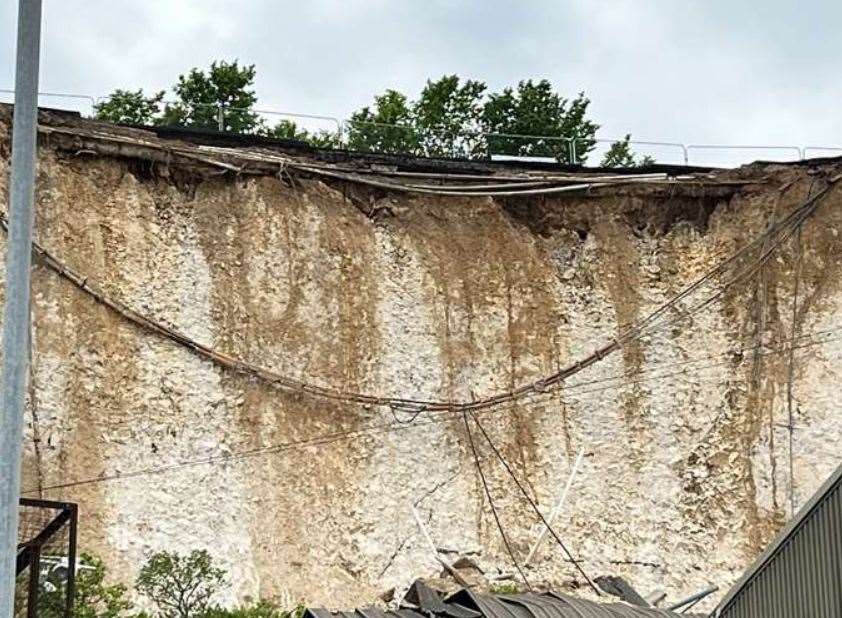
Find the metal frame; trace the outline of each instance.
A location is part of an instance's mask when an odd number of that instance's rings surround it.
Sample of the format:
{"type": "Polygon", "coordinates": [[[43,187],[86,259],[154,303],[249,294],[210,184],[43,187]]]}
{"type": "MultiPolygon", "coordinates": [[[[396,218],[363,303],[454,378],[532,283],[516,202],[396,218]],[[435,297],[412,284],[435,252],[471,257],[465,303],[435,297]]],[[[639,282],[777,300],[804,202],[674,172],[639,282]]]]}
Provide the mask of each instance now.
{"type": "Polygon", "coordinates": [[[19,506],[55,510],[57,514],[34,538],[19,546],[16,561],[16,576],[29,569],[27,604],[27,618],[37,618],[38,597],[40,592],[40,573],[41,555],[44,545],[66,525],[68,526],[68,570],[65,591],[65,618],[72,618],[75,584],[77,555],[78,505],[74,503],[60,502],[40,499],[20,498],[19,506]]]}

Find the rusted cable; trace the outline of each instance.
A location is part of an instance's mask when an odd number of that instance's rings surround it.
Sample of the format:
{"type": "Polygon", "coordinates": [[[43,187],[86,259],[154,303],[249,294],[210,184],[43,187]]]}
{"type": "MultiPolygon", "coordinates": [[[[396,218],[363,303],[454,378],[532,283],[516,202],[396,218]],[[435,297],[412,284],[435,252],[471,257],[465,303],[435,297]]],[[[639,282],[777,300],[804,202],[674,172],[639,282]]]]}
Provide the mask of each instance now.
{"type": "MultiPolygon", "coordinates": [[[[246,373],[279,387],[331,400],[397,408],[412,411],[420,406],[426,411],[448,410],[452,411],[477,410],[515,400],[529,394],[553,388],[568,378],[608,356],[628,341],[650,333],[653,324],[663,313],[727,268],[733,262],[773,234],[786,230],[794,220],[802,221],[813,212],[820,198],[826,194],[839,177],[829,180],[825,189],[792,212],[776,226],[747,245],[636,324],[628,328],[617,337],[588,356],[572,363],[554,374],[538,378],[515,389],[496,394],[479,400],[454,403],[450,402],[381,396],[345,391],[303,382],[228,356],[196,341],[159,321],[146,317],[123,303],[110,299],[98,289],[88,284],[87,279],[71,270],[37,243],[33,244],[34,251],[49,268],[90,295],[97,301],[140,326],[172,340],[219,365],[242,373],[246,373]]],[[[709,304],[722,293],[708,299],[692,311],[689,316],[709,304]]],[[[290,161],[284,157],[272,157],[273,166],[290,161]]],[[[780,243],[775,243],[758,263],[763,263],[780,243]]],[[[183,148],[168,147],[168,151],[181,156],[183,148]]],[[[155,146],[155,144],[141,140],[133,140],[144,146],[155,146]]],[[[205,148],[209,152],[214,153],[225,149],[205,148]]],[[[225,164],[225,168],[239,170],[242,168],[225,164]]],[[[104,136],[110,139],[132,141],[112,136],[104,136]]],[[[6,220],[0,217],[0,224],[6,227],[6,220]]],[[[211,161],[206,157],[197,157],[203,161],[211,161]]],[[[738,281],[737,277],[723,287],[738,281]]],[[[681,315],[671,321],[686,317],[681,315]]],[[[61,132],[60,128],[49,131],[61,132]]]]}
{"type": "MultiPolygon", "coordinates": [[[[447,411],[439,411],[426,416],[426,418],[413,424],[394,422],[372,424],[353,430],[323,434],[300,440],[269,445],[243,451],[232,452],[221,455],[179,462],[171,465],[87,478],[41,488],[44,491],[163,473],[185,467],[223,463],[245,459],[256,456],[283,452],[299,446],[324,445],[355,438],[397,432],[407,429],[455,422],[461,420],[459,415],[452,414],[447,411]]],[[[625,376],[645,374],[652,370],[640,370],[603,379],[586,382],[569,387],[564,392],[572,392],[581,387],[618,379],[625,376]]],[[[513,402],[501,407],[471,412],[472,417],[487,414],[499,415],[523,402],[513,402]]],[[[641,383],[650,380],[658,380],[679,375],[686,375],[683,370],[641,378],[636,382],[641,383]]],[[[836,328],[799,335],[798,339],[803,339],[826,335],[842,329],[836,328]]],[[[553,392],[530,395],[530,403],[539,404],[553,396],[553,392]]],[[[802,343],[795,347],[799,349],[814,345],[823,345],[838,338],[802,343]]],[[[586,394],[611,390],[617,390],[618,386],[611,385],[582,391],[586,394]]],[[[729,360],[695,369],[694,373],[716,366],[730,364],[729,360]]],[[[780,349],[778,353],[789,353],[788,340],[780,342],[780,349]]],[[[39,491],[39,489],[26,489],[21,493],[30,494],[39,491]]],[[[704,360],[714,355],[695,360],[704,360]]],[[[766,354],[777,354],[767,350],[766,354]]]]}
{"type": "MultiPolygon", "coordinates": [[[[802,222],[814,211],[821,197],[827,194],[838,177],[829,182],[827,187],[783,219],[774,227],[750,243],[636,324],[587,356],[573,362],[555,373],[535,379],[516,388],[473,401],[454,402],[382,396],[340,390],[304,382],[229,356],[210,347],[195,341],[185,334],[158,321],[143,315],[122,302],[113,300],[89,283],[87,278],[74,272],[37,243],[33,243],[33,249],[37,256],[47,267],[126,319],[144,328],[176,342],[200,356],[231,370],[251,375],[281,388],[330,400],[379,406],[391,406],[411,413],[421,405],[428,412],[445,410],[452,411],[478,410],[516,400],[528,394],[554,388],[565,380],[605,358],[617,350],[626,342],[650,333],[655,320],[679,301],[700,287],[757,244],[766,240],[767,235],[783,233],[785,239],[791,235],[793,221],[802,222]]],[[[691,313],[679,315],[666,323],[682,319],[699,311],[721,296],[719,292],[695,307],[691,313]]],[[[780,238],[761,257],[758,266],[770,257],[780,243],[780,238]]],[[[726,288],[745,277],[745,271],[722,286],[726,288]]],[[[0,214],[0,227],[7,228],[6,218],[0,214]]]]}

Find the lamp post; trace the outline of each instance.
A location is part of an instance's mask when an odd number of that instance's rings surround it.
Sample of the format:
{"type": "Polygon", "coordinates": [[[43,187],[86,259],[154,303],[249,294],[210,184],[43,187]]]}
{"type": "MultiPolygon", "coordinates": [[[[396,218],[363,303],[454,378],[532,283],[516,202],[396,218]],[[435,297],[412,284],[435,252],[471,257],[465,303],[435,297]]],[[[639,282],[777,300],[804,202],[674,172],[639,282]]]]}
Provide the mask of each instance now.
{"type": "Polygon", "coordinates": [[[8,206],[9,232],[7,240],[5,271],[5,305],[3,319],[2,413],[0,417],[0,618],[12,618],[14,609],[14,595],[20,477],[25,392],[28,372],[30,337],[30,278],[37,133],[37,106],[41,13],[41,0],[19,0],[16,57],[15,96],[12,143],[12,161],[8,206]]]}

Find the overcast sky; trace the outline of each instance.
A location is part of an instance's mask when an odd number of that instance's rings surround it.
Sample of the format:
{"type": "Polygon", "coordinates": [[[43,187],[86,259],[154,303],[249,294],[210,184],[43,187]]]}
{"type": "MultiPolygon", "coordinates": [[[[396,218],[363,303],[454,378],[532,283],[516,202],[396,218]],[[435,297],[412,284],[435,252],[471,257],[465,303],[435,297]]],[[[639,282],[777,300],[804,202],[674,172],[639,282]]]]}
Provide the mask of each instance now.
{"type": "MultiPolygon", "coordinates": [[[[345,117],[388,87],[416,96],[426,79],[452,73],[484,81],[494,90],[527,78],[547,78],[567,97],[583,90],[592,99],[591,117],[602,126],[600,136],[612,138],[631,132],[635,138],[690,143],[833,145],[842,144],[842,68],[842,3],[761,1],[601,0],[509,1],[355,0],[44,0],[41,90],[103,95],[116,88],[166,89],[191,66],[205,67],[214,59],[236,59],[257,65],[256,88],[261,108],[345,117]]],[[[12,88],[17,0],[0,1],[0,88],[12,88]]]]}

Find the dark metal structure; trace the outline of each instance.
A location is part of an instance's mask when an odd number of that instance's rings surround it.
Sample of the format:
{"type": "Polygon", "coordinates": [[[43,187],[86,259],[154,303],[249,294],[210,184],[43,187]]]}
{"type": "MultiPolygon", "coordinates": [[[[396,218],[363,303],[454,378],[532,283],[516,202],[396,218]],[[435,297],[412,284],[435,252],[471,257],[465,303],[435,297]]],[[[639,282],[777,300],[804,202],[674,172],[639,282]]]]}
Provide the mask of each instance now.
{"type": "Polygon", "coordinates": [[[20,498],[16,567],[17,592],[15,614],[29,618],[47,615],[51,617],[60,616],[70,618],[75,588],[78,509],[76,504],[37,499],[20,498]]]}
{"type": "Polygon", "coordinates": [[[375,607],[370,607],[349,611],[334,612],[318,608],[308,608],[302,618],[676,618],[680,617],[687,618],[691,614],[680,614],[661,609],[640,607],[619,603],[599,603],[558,593],[484,594],[464,589],[444,598],[420,581],[415,581],[403,601],[400,609],[388,611],[375,607]]]}
{"type": "Polygon", "coordinates": [[[842,614],[842,466],[840,466],[774,540],[721,601],[716,614],[719,618],[839,618],[842,614]]]}

